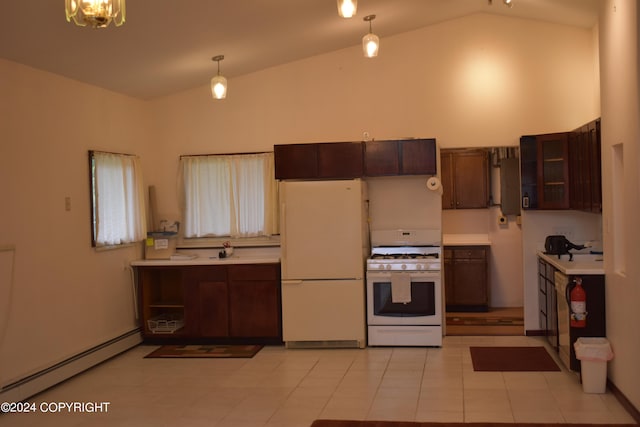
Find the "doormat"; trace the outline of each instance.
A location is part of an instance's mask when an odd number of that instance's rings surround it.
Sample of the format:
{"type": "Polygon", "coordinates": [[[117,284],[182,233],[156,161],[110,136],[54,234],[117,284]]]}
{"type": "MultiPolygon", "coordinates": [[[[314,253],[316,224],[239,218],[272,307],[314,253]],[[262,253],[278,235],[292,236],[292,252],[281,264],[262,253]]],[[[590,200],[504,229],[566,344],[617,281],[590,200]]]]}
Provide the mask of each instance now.
{"type": "Polygon", "coordinates": [[[470,347],[470,350],[474,371],[560,371],[559,367],[544,347],[530,347],[470,347]]]}
{"type": "Polygon", "coordinates": [[[524,326],[524,319],[515,317],[511,318],[499,317],[478,317],[446,316],[446,324],[449,325],[489,326],[524,326]]]}
{"type": "Polygon", "coordinates": [[[263,347],[262,345],[164,345],[150,353],[144,358],[251,358],[260,351],[263,347]]]}
{"type": "MultiPolygon", "coordinates": [[[[579,424],[551,423],[496,423],[490,422],[466,423],[420,422],[396,421],[376,421],[324,420],[320,419],[313,422],[310,427],[496,427],[500,426],[509,427],[596,427],[602,427],[602,424],[587,424],[583,423],[579,424]]],[[[620,425],[616,425],[616,427],[622,427],[637,426],[637,424],[624,424],[620,425]]]]}

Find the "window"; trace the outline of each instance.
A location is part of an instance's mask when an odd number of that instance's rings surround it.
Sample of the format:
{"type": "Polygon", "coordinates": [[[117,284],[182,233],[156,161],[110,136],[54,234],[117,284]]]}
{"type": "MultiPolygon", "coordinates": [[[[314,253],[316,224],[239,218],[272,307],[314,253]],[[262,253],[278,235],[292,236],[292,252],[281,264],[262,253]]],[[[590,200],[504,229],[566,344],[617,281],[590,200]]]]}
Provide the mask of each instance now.
{"type": "Polygon", "coordinates": [[[89,151],[89,158],[91,177],[92,225],[92,242],[94,247],[108,246],[125,244],[143,240],[146,233],[146,221],[142,174],[139,157],[131,155],[89,151]]]}
{"type": "Polygon", "coordinates": [[[180,160],[183,194],[183,209],[184,237],[189,238],[228,236],[234,238],[266,236],[278,233],[277,200],[277,184],[274,171],[274,157],[272,153],[225,155],[182,156],[180,160]]]}

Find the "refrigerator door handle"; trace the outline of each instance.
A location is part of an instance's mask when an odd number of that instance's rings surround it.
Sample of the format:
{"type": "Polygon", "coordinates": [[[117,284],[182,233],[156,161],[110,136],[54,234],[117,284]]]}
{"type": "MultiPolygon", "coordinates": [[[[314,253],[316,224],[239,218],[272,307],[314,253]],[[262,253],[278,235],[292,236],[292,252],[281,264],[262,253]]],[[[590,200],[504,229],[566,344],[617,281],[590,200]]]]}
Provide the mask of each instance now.
{"type": "Polygon", "coordinates": [[[301,285],[303,282],[303,280],[282,280],[282,285],[301,285]]]}
{"type": "Polygon", "coordinates": [[[281,263],[282,273],[286,278],[287,264],[287,259],[286,230],[286,203],[282,202],[280,208],[280,239],[281,263]]]}

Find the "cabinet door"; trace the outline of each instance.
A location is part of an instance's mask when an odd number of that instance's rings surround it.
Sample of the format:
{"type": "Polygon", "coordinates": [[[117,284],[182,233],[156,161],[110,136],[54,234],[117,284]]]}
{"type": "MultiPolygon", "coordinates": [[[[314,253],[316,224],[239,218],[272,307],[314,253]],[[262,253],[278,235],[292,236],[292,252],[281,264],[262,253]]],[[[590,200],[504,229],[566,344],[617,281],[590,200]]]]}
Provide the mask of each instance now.
{"type": "Polygon", "coordinates": [[[570,205],[569,190],[569,186],[568,159],[569,155],[568,144],[568,132],[542,135],[536,137],[538,144],[538,203],[540,209],[569,209],[570,205]]]}
{"type": "Polygon", "coordinates": [[[455,209],[454,183],[453,154],[441,149],[441,175],[443,192],[442,197],[442,209],[455,209]]]}
{"type": "Polygon", "coordinates": [[[444,274],[445,296],[445,301],[447,306],[455,305],[454,292],[454,280],[455,282],[453,267],[453,260],[452,251],[449,249],[444,249],[444,274]]]}
{"type": "Polygon", "coordinates": [[[590,157],[588,125],[586,125],[568,134],[569,154],[569,183],[570,205],[571,209],[591,211],[591,183],[592,175],[590,157]]]}
{"type": "Polygon", "coordinates": [[[489,173],[488,164],[488,153],[484,150],[457,150],[441,150],[441,172],[443,191],[442,208],[447,209],[486,208],[489,204],[488,177],[489,173]]]}
{"type": "Polygon", "coordinates": [[[588,141],[590,154],[591,188],[591,212],[602,213],[601,163],[601,147],[600,124],[600,120],[596,120],[588,124],[588,141]]]}
{"type": "Polygon", "coordinates": [[[229,282],[230,332],[232,337],[281,337],[281,317],[280,268],[278,264],[258,264],[254,265],[229,265],[229,282]]]}
{"type": "Polygon", "coordinates": [[[435,139],[418,139],[410,140],[400,141],[401,165],[401,173],[405,175],[434,175],[437,173],[436,162],[436,146],[435,139]]]}
{"type": "Polygon", "coordinates": [[[547,316],[546,333],[548,342],[554,349],[558,349],[558,335],[557,312],[557,294],[555,288],[555,282],[554,275],[553,275],[547,279],[546,284],[547,284],[546,288],[547,306],[546,304],[547,316]]]}
{"type": "Polygon", "coordinates": [[[318,162],[318,178],[343,179],[362,177],[364,173],[363,162],[363,144],[360,142],[338,142],[336,143],[321,143],[317,144],[318,162]]]}
{"type": "Polygon", "coordinates": [[[274,145],[275,179],[315,179],[318,175],[318,149],[317,144],[287,144],[283,145],[274,145]]]}
{"type": "Polygon", "coordinates": [[[186,316],[185,325],[190,336],[199,337],[225,337],[229,336],[228,306],[227,271],[225,266],[196,266],[192,267],[185,267],[183,277],[185,292],[185,312],[186,316]]]}
{"type": "Polygon", "coordinates": [[[547,334],[547,304],[546,267],[545,263],[542,259],[538,259],[538,294],[539,316],[539,326],[542,331],[544,331],[545,335],[547,334]]]}
{"type": "Polygon", "coordinates": [[[483,150],[474,150],[457,153],[453,157],[454,177],[455,206],[457,209],[470,208],[485,208],[489,206],[488,195],[488,153],[483,150]]]}
{"type": "Polygon", "coordinates": [[[207,281],[198,282],[197,288],[198,302],[197,300],[198,320],[198,336],[203,337],[225,337],[229,336],[229,314],[228,291],[227,282],[207,281]]]}
{"type": "Polygon", "coordinates": [[[465,305],[487,305],[488,301],[486,277],[486,264],[484,259],[455,259],[454,264],[455,287],[454,292],[454,297],[456,304],[465,305]]]}
{"type": "Polygon", "coordinates": [[[537,166],[538,162],[537,155],[537,141],[535,136],[523,136],[520,140],[520,158],[521,180],[521,209],[538,209],[538,177],[537,166]]]}
{"type": "Polygon", "coordinates": [[[365,143],[364,166],[366,176],[388,176],[400,174],[400,168],[398,152],[398,141],[368,141],[365,143]]]}

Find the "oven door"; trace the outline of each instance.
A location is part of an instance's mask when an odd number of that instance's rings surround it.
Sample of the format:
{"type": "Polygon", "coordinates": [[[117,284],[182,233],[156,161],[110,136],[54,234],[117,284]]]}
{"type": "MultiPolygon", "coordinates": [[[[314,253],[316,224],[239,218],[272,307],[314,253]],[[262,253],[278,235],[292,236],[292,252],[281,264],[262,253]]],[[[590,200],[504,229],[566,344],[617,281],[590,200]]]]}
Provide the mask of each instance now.
{"type": "Polygon", "coordinates": [[[369,325],[442,325],[441,274],[437,272],[410,272],[411,290],[411,301],[407,303],[392,303],[392,275],[401,273],[385,272],[367,272],[367,320],[369,325]]]}

